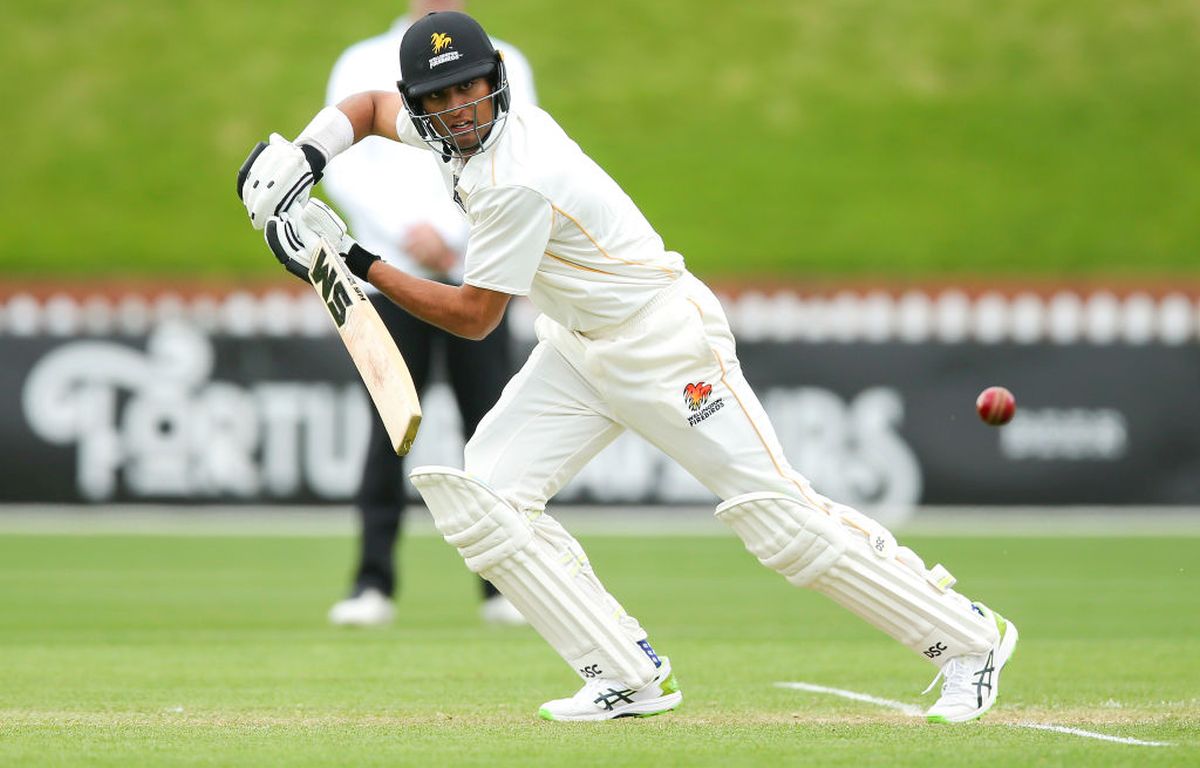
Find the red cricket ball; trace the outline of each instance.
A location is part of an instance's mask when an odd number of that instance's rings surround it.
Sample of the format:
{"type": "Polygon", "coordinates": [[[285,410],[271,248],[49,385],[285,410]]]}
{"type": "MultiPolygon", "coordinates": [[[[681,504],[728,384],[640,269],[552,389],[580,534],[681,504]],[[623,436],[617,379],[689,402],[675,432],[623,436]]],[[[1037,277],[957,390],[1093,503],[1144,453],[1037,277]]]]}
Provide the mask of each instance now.
{"type": "Polygon", "coordinates": [[[992,386],[982,391],[976,401],[977,412],[982,420],[988,424],[995,426],[1006,424],[1014,417],[1016,404],[1014,396],[1007,388],[999,386],[992,386]]]}

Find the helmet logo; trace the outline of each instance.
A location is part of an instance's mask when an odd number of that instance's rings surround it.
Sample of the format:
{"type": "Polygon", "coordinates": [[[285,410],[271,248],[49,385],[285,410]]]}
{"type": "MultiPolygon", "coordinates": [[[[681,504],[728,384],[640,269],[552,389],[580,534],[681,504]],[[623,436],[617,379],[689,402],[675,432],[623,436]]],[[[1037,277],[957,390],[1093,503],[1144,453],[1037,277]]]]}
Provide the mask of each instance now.
{"type": "Polygon", "coordinates": [[[431,34],[430,41],[433,55],[428,61],[428,65],[431,70],[440,65],[449,62],[455,61],[462,58],[462,54],[458,51],[450,49],[454,40],[449,34],[435,32],[431,34]]]}

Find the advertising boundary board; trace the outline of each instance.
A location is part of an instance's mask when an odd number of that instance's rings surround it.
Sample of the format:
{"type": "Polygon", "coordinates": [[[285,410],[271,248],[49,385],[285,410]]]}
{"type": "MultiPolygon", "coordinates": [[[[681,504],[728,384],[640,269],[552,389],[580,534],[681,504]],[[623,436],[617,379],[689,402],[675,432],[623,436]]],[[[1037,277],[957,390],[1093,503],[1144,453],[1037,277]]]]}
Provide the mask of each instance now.
{"type": "MultiPolygon", "coordinates": [[[[1179,296],[1049,297],[1035,305],[1027,297],[917,300],[914,295],[806,298],[749,294],[727,302],[745,371],[770,413],[789,458],[824,494],[866,509],[908,509],[916,505],[1200,505],[1200,432],[1188,406],[1200,382],[1195,301],[1179,296]],[[1018,397],[1017,417],[1005,427],[988,427],[974,414],[974,396],[992,384],[1004,384],[1018,397]]],[[[330,504],[347,502],[354,492],[369,418],[375,418],[343,350],[299,296],[273,295],[159,304],[146,300],[112,304],[106,320],[94,302],[10,298],[0,306],[0,403],[0,441],[9,455],[0,464],[0,503],[330,504]]],[[[622,436],[557,498],[565,504],[706,504],[713,496],[665,457],[632,436],[622,436]]],[[[410,463],[460,464],[461,444],[449,390],[436,382],[424,397],[428,416],[410,463]]],[[[514,326],[527,328],[531,307],[518,304],[514,326]]],[[[712,418],[738,417],[733,409],[712,418]]]]}

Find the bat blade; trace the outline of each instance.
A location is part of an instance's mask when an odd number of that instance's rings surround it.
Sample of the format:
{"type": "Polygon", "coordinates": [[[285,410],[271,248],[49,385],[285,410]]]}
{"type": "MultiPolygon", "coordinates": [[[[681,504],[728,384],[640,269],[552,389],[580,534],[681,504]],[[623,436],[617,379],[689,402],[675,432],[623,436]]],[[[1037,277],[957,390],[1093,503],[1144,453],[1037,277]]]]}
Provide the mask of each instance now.
{"type": "Polygon", "coordinates": [[[400,456],[406,455],[412,447],[422,416],[418,397],[410,373],[399,349],[380,317],[334,248],[323,239],[314,249],[308,279],[331,318],[384,424],[394,450],[400,456]]]}

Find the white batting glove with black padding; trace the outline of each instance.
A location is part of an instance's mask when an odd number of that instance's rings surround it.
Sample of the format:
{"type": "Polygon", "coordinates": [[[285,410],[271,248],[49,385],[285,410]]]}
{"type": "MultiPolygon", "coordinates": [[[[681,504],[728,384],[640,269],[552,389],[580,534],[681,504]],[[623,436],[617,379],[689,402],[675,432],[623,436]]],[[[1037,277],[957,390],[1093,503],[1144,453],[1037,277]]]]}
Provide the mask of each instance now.
{"type": "Polygon", "coordinates": [[[327,205],[318,199],[312,198],[302,205],[294,207],[267,219],[264,233],[267,244],[276,258],[289,272],[306,281],[312,265],[312,256],[322,238],[342,255],[358,245],[349,235],[344,221],[327,205]]]}
{"type": "Polygon", "coordinates": [[[295,206],[302,206],[307,202],[311,188],[321,177],[328,158],[312,144],[296,144],[285,139],[280,134],[271,134],[269,143],[259,141],[239,170],[237,180],[238,194],[243,203],[255,229],[263,229],[270,218],[279,216],[295,206]]]}

